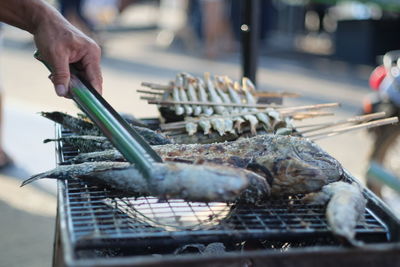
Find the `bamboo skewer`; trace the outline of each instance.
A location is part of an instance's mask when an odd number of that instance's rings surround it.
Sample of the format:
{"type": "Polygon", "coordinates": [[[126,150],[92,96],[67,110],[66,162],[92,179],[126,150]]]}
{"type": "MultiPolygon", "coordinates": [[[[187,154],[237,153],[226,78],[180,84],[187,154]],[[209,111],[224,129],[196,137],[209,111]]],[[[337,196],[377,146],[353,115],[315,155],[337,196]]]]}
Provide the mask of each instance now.
{"type": "Polygon", "coordinates": [[[253,108],[274,108],[280,112],[284,112],[289,113],[293,111],[304,110],[310,110],[323,108],[336,107],[341,105],[338,103],[327,103],[321,104],[309,105],[294,107],[276,107],[276,105],[258,104],[247,104],[225,103],[206,102],[194,101],[179,101],[159,100],[153,97],[140,96],[142,100],[148,100],[148,104],[171,105],[189,105],[212,106],[228,106],[232,107],[253,108]]]}
{"type": "Polygon", "coordinates": [[[289,107],[283,108],[285,107],[280,108],[276,108],[276,110],[280,112],[282,114],[290,114],[297,111],[306,110],[312,110],[324,108],[336,107],[340,106],[340,104],[335,102],[334,103],[330,103],[318,104],[301,106],[293,107],[289,107]]]}
{"type": "MultiPolygon", "coordinates": [[[[249,115],[254,115],[261,112],[262,114],[262,111],[255,111],[253,112],[247,112],[231,114],[221,115],[216,115],[208,117],[196,118],[191,118],[185,121],[174,122],[172,123],[162,124],[161,123],[160,128],[164,130],[179,129],[185,127],[186,123],[191,122],[197,122],[203,119],[227,118],[249,115]]],[[[312,109],[313,105],[315,110],[316,109],[327,107],[331,107],[334,104],[336,105],[337,103],[330,103],[326,104],[322,104],[303,106],[302,107],[307,110],[308,109],[312,109]]],[[[297,111],[295,110],[288,110],[291,112],[287,114],[293,114],[297,111]]],[[[300,111],[301,106],[295,108],[300,111]]],[[[318,114],[314,113],[313,113],[314,116],[318,114]]],[[[286,108],[289,109],[293,109],[291,108],[286,108]]],[[[321,114],[325,115],[324,113],[321,114]]]]}
{"type": "MultiPolygon", "coordinates": [[[[294,98],[296,97],[300,97],[300,95],[296,93],[286,92],[273,92],[261,91],[257,91],[253,93],[257,97],[265,97],[269,98],[280,97],[290,97],[294,98]]],[[[147,82],[142,82],[141,84],[142,86],[150,88],[154,90],[171,90],[173,89],[173,85],[165,85],[147,82]]]]}
{"type": "MultiPolygon", "coordinates": [[[[380,112],[378,113],[374,113],[366,115],[352,117],[347,119],[335,121],[336,122],[331,122],[319,124],[314,124],[314,128],[309,129],[302,131],[298,133],[303,134],[310,132],[320,130],[327,128],[333,127],[344,124],[351,123],[355,123],[368,121],[374,119],[382,118],[387,114],[384,112],[380,112]]],[[[300,127],[295,127],[298,128],[300,127]]]]}
{"type": "Polygon", "coordinates": [[[138,91],[136,92],[143,93],[157,95],[162,95],[165,93],[159,92],[145,90],[141,90],[139,89],[135,91],[138,91]]]}
{"type": "Polygon", "coordinates": [[[398,117],[392,117],[388,118],[364,123],[341,128],[314,134],[306,136],[304,137],[312,139],[313,141],[318,140],[324,138],[333,136],[347,132],[348,132],[361,129],[366,129],[374,127],[381,126],[389,124],[393,124],[398,122],[398,117]]]}
{"type": "Polygon", "coordinates": [[[148,87],[155,90],[172,90],[173,86],[171,85],[163,85],[154,83],[146,82],[142,82],[141,85],[145,87],[148,87]]]}
{"type": "Polygon", "coordinates": [[[274,107],[274,105],[257,104],[251,105],[253,104],[246,104],[226,103],[205,102],[195,101],[175,101],[163,100],[159,100],[153,97],[151,97],[141,96],[140,99],[147,100],[149,104],[168,105],[168,106],[179,105],[189,105],[210,106],[226,106],[233,107],[254,108],[258,108],[262,109],[263,108],[274,107]]]}
{"type": "Polygon", "coordinates": [[[305,119],[312,118],[320,116],[331,116],[335,114],[331,112],[300,112],[293,115],[292,116],[294,120],[301,120],[305,119]]]}
{"type": "Polygon", "coordinates": [[[287,92],[273,92],[261,91],[257,91],[253,93],[255,95],[253,96],[260,97],[272,98],[277,97],[275,98],[284,97],[290,97],[295,98],[300,97],[300,94],[287,92]]]}
{"type": "Polygon", "coordinates": [[[387,114],[384,112],[378,112],[369,114],[366,115],[362,115],[356,116],[342,120],[339,120],[335,122],[331,122],[319,123],[311,124],[296,126],[297,129],[304,128],[317,127],[324,126],[328,126],[333,124],[337,124],[343,122],[351,122],[366,121],[374,119],[382,118],[387,114]]]}

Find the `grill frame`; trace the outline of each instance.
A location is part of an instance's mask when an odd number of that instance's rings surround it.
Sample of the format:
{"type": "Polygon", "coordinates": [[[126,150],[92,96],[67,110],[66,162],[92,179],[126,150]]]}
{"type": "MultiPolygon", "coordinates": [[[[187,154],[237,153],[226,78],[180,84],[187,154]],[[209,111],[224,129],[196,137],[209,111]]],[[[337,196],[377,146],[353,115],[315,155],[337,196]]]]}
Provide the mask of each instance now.
{"type": "MultiPolygon", "coordinates": [[[[214,239],[209,237],[193,239],[193,235],[188,239],[180,239],[176,236],[168,240],[157,240],[157,238],[143,238],[138,242],[137,236],[126,236],[123,238],[91,238],[85,239],[85,242],[77,242],[71,234],[73,231],[73,215],[67,210],[71,205],[71,200],[68,194],[68,182],[62,181],[58,181],[58,198],[57,221],[56,240],[59,239],[58,246],[56,241],[55,256],[53,261],[57,262],[61,258],[67,266],[83,266],[93,265],[115,266],[115,260],[123,264],[128,257],[131,261],[136,262],[141,266],[148,264],[165,263],[169,261],[175,265],[181,261],[201,263],[208,258],[203,255],[193,255],[189,258],[185,255],[177,257],[172,255],[167,255],[162,257],[162,261],[155,259],[151,256],[140,255],[136,256],[117,257],[114,259],[98,257],[95,258],[78,256],[80,251],[90,252],[88,254],[94,255],[96,251],[114,246],[122,248],[136,248],[151,245],[164,246],[173,244],[178,244],[193,243],[193,241],[207,243],[220,241],[222,236],[224,242],[234,242],[244,238],[257,239],[266,238],[271,241],[281,237],[282,233],[278,231],[273,235],[263,236],[258,233],[253,233],[254,235],[241,236],[240,238],[230,235],[223,236],[219,235],[214,236],[214,239]]],[[[367,207],[387,228],[389,242],[398,242],[400,239],[400,223],[384,204],[374,195],[368,189],[364,189],[364,194],[368,200],[367,207]]],[[[240,259],[244,259],[250,256],[257,258],[272,258],[276,257],[280,258],[279,254],[287,255],[288,251],[283,253],[269,250],[260,250],[262,251],[241,253],[235,252],[226,253],[226,255],[211,258],[217,262],[229,263],[231,258],[240,259]]],[[[314,251],[314,256],[325,253],[350,253],[349,249],[338,247],[333,247],[323,246],[314,251]]],[[[61,143],[57,143],[56,148],[57,162],[61,162],[66,151],[61,143]]],[[[301,240],[305,238],[304,233],[299,234],[286,235],[287,240],[301,240]]],[[[290,253],[295,253],[297,251],[309,251],[310,247],[290,248],[290,253]]],[[[61,127],[56,125],[56,136],[60,136],[61,132],[61,127]]],[[[398,250],[397,244],[387,244],[390,246],[389,250],[393,249],[398,250]]],[[[350,180],[356,180],[347,171],[346,174],[350,180]]],[[[382,243],[378,245],[375,244],[371,249],[384,246],[382,243]]],[[[314,233],[312,237],[317,238],[320,236],[314,233]]],[[[322,233],[325,238],[327,233],[322,233]]]]}

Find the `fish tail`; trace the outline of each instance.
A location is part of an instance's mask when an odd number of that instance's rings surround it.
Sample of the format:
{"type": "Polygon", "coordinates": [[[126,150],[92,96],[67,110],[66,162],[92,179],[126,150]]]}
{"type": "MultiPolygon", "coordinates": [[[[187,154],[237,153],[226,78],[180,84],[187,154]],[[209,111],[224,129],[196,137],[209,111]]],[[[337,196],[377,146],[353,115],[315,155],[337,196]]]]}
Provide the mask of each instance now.
{"type": "Polygon", "coordinates": [[[46,143],[52,142],[56,142],[61,140],[59,139],[45,139],[44,138],[43,143],[47,144],[46,143]]]}
{"type": "Polygon", "coordinates": [[[40,179],[47,178],[52,178],[54,177],[49,177],[50,172],[42,172],[44,173],[40,173],[30,177],[30,178],[22,182],[23,183],[19,186],[22,187],[26,185],[31,183],[40,179]]]}

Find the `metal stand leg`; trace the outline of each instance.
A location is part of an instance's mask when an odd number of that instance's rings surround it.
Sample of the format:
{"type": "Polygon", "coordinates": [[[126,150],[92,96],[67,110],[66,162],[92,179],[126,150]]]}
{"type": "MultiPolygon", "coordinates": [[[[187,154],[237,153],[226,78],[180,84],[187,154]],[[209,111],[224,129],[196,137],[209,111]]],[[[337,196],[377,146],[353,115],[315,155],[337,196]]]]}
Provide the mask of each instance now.
{"type": "Polygon", "coordinates": [[[247,1],[243,1],[243,9],[241,30],[242,40],[242,56],[243,76],[250,78],[256,85],[256,75],[258,62],[259,46],[259,11],[260,5],[259,0],[249,0],[247,1]]]}
{"type": "Polygon", "coordinates": [[[63,258],[63,251],[62,246],[60,229],[59,214],[58,208],[57,206],[57,211],[55,223],[54,243],[53,244],[53,253],[52,266],[55,267],[65,266],[63,258]]]}

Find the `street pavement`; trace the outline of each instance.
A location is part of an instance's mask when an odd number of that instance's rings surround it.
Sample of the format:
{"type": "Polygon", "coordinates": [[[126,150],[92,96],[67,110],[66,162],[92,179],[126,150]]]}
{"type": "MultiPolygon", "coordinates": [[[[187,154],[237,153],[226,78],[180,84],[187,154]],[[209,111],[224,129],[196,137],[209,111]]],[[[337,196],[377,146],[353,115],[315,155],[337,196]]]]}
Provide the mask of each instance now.
{"type": "MultiPolygon", "coordinates": [[[[0,57],[0,67],[5,90],[4,143],[6,149],[15,161],[15,166],[0,176],[0,266],[49,266],[51,262],[52,244],[56,199],[55,181],[43,181],[22,188],[18,187],[22,180],[33,174],[55,167],[55,156],[54,145],[41,143],[44,138],[54,137],[54,124],[39,116],[38,112],[55,110],[68,112],[74,114],[77,110],[72,101],[57,97],[47,77],[47,70],[32,58],[34,50],[30,36],[16,29],[6,28],[4,47],[0,57]]],[[[228,75],[235,79],[240,77],[241,67],[238,53],[222,56],[220,60],[208,60],[199,55],[193,56],[176,48],[165,49],[155,46],[156,32],[141,32],[109,35],[104,45],[105,55],[103,60],[104,96],[118,111],[130,113],[138,117],[157,117],[157,109],[141,101],[134,89],[139,89],[142,81],[166,83],[178,72],[184,71],[199,75],[206,71],[217,74],[228,75]]],[[[285,100],[286,106],[332,102],[342,102],[342,107],[334,110],[337,119],[355,115],[360,111],[363,96],[368,93],[367,77],[372,68],[361,66],[350,66],[344,63],[311,57],[293,57],[270,51],[260,59],[260,68],[258,74],[258,87],[264,90],[275,91],[287,91],[301,94],[302,98],[285,100]]],[[[371,141],[364,130],[318,141],[320,145],[343,164],[353,174],[362,181],[371,141]]]]}

